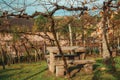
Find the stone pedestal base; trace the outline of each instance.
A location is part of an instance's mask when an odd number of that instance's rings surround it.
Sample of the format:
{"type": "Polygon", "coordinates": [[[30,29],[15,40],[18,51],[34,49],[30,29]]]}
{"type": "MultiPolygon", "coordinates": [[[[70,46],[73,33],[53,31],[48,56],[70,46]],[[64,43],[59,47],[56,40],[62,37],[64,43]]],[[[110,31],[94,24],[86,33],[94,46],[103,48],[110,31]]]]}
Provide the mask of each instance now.
{"type": "Polygon", "coordinates": [[[83,68],[84,72],[87,74],[91,74],[93,71],[93,65],[91,64],[85,64],[83,68]]]}
{"type": "Polygon", "coordinates": [[[81,59],[77,56],[73,58],[76,60],[78,60],[81,59]]]}
{"type": "Polygon", "coordinates": [[[80,54],[80,59],[83,60],[85,59],[85,53],[81,53],[83,54],[80,54]]]}
{"type": "Polygon", "coordinates": [[[116,51],[113,51],[112,53],[112,57],[116,57],[116,51]]]}
{"type": "Polygon", "coordinates": [[[64,76],[64,71],[65,73],[64,66],[62,65],[58,65],[60,66],[56,66],[56,76],[62,76],[60,77],[64,76]]]}

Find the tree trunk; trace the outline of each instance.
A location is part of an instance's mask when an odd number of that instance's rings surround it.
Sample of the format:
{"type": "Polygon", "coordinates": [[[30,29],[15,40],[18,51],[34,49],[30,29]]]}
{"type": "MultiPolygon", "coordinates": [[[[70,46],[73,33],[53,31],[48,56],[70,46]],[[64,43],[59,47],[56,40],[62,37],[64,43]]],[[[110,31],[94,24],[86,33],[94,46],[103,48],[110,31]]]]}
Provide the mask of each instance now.
{"type": "Polygon", "coordinates": [[[108,45],[107,40],[104,32],[103,34],[103,38],[101,39],[103,40],[102,43],[103,48],[102,46],[103,50],[103,55],[102,55],[104,60],[111,58],[110,57],[110,52],[108,48],[108,45]]]}
{"type": "Polygon", "coordinates": [[[119,32],[120,28],[119,26],[118,31],[118,35],[117,44],[118,50],[120,47],[120,30],[119,32]]]}
{"type": "Polygon", "coordinates": [[[70,72],[68,70],[68,66],[66,60],[66,58],[65,58],[60,45],[58,41],[56,36],[55,25],[54,19],[50,16],[51,24],[51,30],[52,32],[57,45],[59,52],[62,56],[62,57],[64,64],[65,70],[67,74],[67,77],[70,78],[70,72]]]}
{"type": "Polygon", "coordinates": [[[25,49],[27,54],[27,58],[28,62],[31,62],[31,57],[26,45],[24,44],[26,43],[22,43],[25,49]]]}
{"type": "Polygon", "coordinates": [[[106,61],[110,59],[111,55],[110,49],[108,43],[107,36],[106,36],[108,25],[108,14],[109,16],[108,12],[109,14],[109,9],[108,5],[104,2],[103,11],[103,17],[102,21],[103,25],[102,27],[103,37],[102,36],[103,42],[102,41],[103,51],[103,59],[106,61]]]}
{"type": "Polygon", "coordinates": [[[36,63],[38,60],[42,60],[42,58],[40,52],[37,48],[34,47],[35,51],[35,59],[36,63]]]}
{"type": "Polygon", "coordinates": [[[11,64],[11,58],[10,54],[11,53],[7,54],[7,65],[10,66],[11,64]]]}
{"type": "Polygon", "coordinates": [[[82,44],[85,48],[85,39],[84,30],[84,26],[82,26],[82,44]]]}
{"type": "Polygon", "coordinates": [[[37,62],[38,61],[36,49],[34,54],[35,58],[35,62],[37,62]]]}
{"type": "Polygon", "coordinates": [[[38,50],[33,44],[31,41],[30,41],[25,37],[24,37],[29,44],[30,44],[31,48],[33,48],[35,51],[35,56],[36,60],[40,60],[40,56],[38,50]]]}
{"type": "Polygon", "coordinates": [[[20,57],[19,59],[18,51],[14,43],[13,45],[12,45],[15,51],[17,58],[17,62],[18,64],[20,57]]]}
{"type": "Polygon", "coordinates": [[[56,33],[57,39],[59,42],[59,32],[56,33]]]}
{"type": "Polygon", "coordinates": [[[5,68],[5,60],[3,54],[2,56],[2,64],[4,70],[5,68]]]}
{"type": "Polygon", "coordinates": [[[70,41],[70,46],[73,46],[73,38],[72,31],[71,24],[68,25],[69,29],[69,33],[70,41]]]}
{"type": "Polygon", "coordinates": [[[44,55],[46,52],[46,41],[44,39],[44,49],[43,47],[44,51],[43,49],[44,55]]]}
{"type": "Polygon", "coordinates": [[[5,52],[3,48],[2,47],[1,45],[1,51],[2,57],[1,55],[2,59],[2,66],[4,70],[5,68],[5,52]]]}

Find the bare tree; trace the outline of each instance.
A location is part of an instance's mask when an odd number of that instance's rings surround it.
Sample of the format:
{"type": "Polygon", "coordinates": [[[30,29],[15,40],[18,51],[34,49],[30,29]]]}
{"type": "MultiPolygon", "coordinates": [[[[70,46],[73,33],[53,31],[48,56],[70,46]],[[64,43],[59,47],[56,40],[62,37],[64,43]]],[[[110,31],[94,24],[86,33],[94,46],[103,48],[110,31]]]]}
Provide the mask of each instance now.
{"type": "MultiPolygon", "coordinates": [[[[41,1],[37,0],[34,0],[32,4],[29,4],[29,2],[27,2],[24,0],[23,0],[23,4],[22,8],[21,6],[14,7],[12,4],[15,2],[13,1],[20,1],[18,0],[11,0],[11,2],[8,2],[4,0],[2,0],[3,4],[11,9],[10,10],[10,11],[13,10],[12,12],[4,11],[2,16],[0,17],[8,17],[12,16],[18,18],[28,18],[26,19],[37,17],[35,16],[41,15],[48,18],[50,20],[51,26],[50,24],[51,29],[51,33],[52,32],[56,43],[59,50],[59,52],[62,56],[64,63],[66,72],[68,73],[69,77],[70,77],[69,71],[68,70],[68,66],[65,58],[60,45],[58,41],[56,36],[55,25],[55,21],[53,17],[56,12],[60,10],[72,11],[75,12],[79,11],[79,17],[80,17],[82,13],[83,15],[85,11],[90,10],[88,7],[91,6],[88,4],[92,3],[90,4],[94,5],[94,2],[97,0],[88,0],[90,1],[85,0],[81,1],[82,0],[65,0],[67,1],[61,0],[39,0],[41,1]],[[37,11],[30,15],[26,13],[26,8],[29,6],[33,6],[33,4],[35,5],[39,5],[41,8],[41,5],[44,9],[44,11],[40,10],[42,11],[37,11]],[[37,3],[39,4],[36,4],[37,3]]],[[[104,18],[103,25],[104,28],[102,29],[105,30],[105,24],[106,26],[105,20],[107,19],[106,17],[106,13],[108,13],[109,7],[117,7],[112,5],[111,6],[111,2],[114,0],[107,0],[109,1],[102,6],[104,13],[104,15],[103,20],[104,18]]],[[[103,36],[105,40],[104,39],[105,43],[105,46],[107,50],[108,55],[109,53],[109,49],[108,51],[109,47],[108,49],[107,44],[106,40],[107,41],[105,37],[105,33],[104,31],[104,36],[103,36]]],[[[25,47],[26,48],[25,44],[23,43],[25,47]]],[[[29,53],[27,50],[27,49],[25,50],[29,53]]],[[[109,58],[109,55],[108,56],[109,58]]]]}
{"type": "Polygon", "coordinates": [[[108,24],[110,10],[112,8],[118,8],[118,5],[116,5],[114,6],[112,2],[114,0],[108,0],[108,2],[104,2],[103,5],[103,25],[102,30],[103,28],[103,57],[106,61],[107,60],[111,57],[109,56],[112,56],[112,51],[111,53],[110,48],[108,43],[107,34],[106,36],[108,25],[109,27],[109,22],[108,24]]]}

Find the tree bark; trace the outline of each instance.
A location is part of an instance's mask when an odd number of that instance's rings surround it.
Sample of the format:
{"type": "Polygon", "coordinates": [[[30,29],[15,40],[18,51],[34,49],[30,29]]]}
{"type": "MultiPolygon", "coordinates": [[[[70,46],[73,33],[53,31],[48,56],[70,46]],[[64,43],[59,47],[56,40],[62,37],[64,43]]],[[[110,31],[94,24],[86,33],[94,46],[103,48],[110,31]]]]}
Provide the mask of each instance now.
{"type": "Polygon", "coordinates": [[[82,24],[82,43],[85,48],[85,39],[84,30],[84,26],[82,24]]]}
{"type": "Polygon", "coordinates": [[[109,8],[107,4],[109,3],[104,2],[103,11],[103,16],[102,20],[103,24],[102,28],[103,36],[102,38],[103,40],[102,44],[103,48],[102,46],[103,50],[103,58],[105,61],[109,59],[111,56],[110,48],[109,47],[107,38],[106,34],[107,32],[108,22],[107,24],[108,18],[109,13],[108,15],[109,11],[109,8]]]}
{"type": "Polygon", "coordinates": [[[26,45],[24,44],[26,43],[22,43],[25,49],[27,54],[27,58],[28,62],[31,62],[31,57],[26,45]]]}
{"type": "Polygon", "coordinates": [[[68,66],[66,61],[66,57],[65,59],[64,54],[59,43],[57,39],[55,28],[55,24],[54,20],[50,15],[51,25],[51,30],[52,32],[57,45],[59,52],[62,56],[63,61],[65,66],[64,67],[67,74],[68,80],[70,77],[70,72],[68,70],[68,66]]]}
{"type": "Polygon", "coordinates": [[[70,46],[73,46],[73,39],[72,30],[70,22],[68,26],[69,28],[69,32],[70,42],[70,46]]]}
{"type": "Polygon", "coordinates": [[[104,60],[111,58],[110,57],[110,52],[108,48],[107,38],[106,37],[104,32],[103,34],[102,41],[103,39],[102,44],[103,48],[102,46],[103,50],[103,55],[102,55],[104,60]]]}
{"type": "Polygon", "coordinates": [[[1,51],[2,57],[1,55],[2,59],[2,66],[4,70],[5,68],[5,52],[3,48],[2,47],[1,45],[1,51]]]}
{"type": "Polygon", "coordinates": [[[13,45],[12,45],[15,51],[17,58],[17,63],[21,62],[20,61],[19,58],[20,60],[18,53],[18,51],[14,43],[13,45]]]}
{"type": "Polygon", "coordinates": [[[37,47],[34,46],[31,41],[30,41],[25,37],[24,37],[29,44],[30,44],[31,48],[33,48],[35,51],[35,56],[36,60],[34,61],[40,60],[40,58],[41,58],[39,53],[37,47]]]}
{"type": "Polygon", "coordinates": [[[12,61],[11,60],[10,52],[9,55],[7,52],[7,65],[10,66],[12,61]]]}

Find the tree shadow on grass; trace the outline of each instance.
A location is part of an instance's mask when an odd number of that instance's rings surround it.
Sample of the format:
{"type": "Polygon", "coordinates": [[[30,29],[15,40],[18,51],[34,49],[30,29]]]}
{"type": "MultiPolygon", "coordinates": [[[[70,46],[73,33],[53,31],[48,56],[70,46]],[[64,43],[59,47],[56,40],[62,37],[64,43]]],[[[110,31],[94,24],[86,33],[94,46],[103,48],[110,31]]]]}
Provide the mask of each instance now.
{"type": "Polygon", "coordinates": [[[75,77],[78,72],[80,71],[83,66],[84,65],[78,65],[74,66],[68,68],[70,69],[68,69],[70,73],[71,77],[71,78],[75,77]]]}
{"type": "Polygon", "coordinates": [[[4,73],[10,71],[16,70],[20,70],[22,68],[17,68],[13,69],[6,69],[2,70],[4,69],[0,70],[0,73],[4,73]]]}
{"type": "Polygon", "coordinates": [[[34,74],[22,80],[27,80],[39,74],[44,72],[45,71],[49,69],[47,68],[46,68],[42,70],[41,71],[34,74]]]}
{"type": "Polygon", "coordinates": [[[111,73],[110,71],[110,74],[114,76],[117,80],[120,80],[120,71],[115,71],[117,72],[113,72],[111,73]]]}
{"type": "Polygon", "coordinates": [[[6,74],[4,75],[0,75],[0,80],[9,80],[7,79],[14,75],[15,74],[6,74]]]}
{"type": "Polygon", "coordinates": [[[95,61],[98,63],[103,63],[103,59],[99,59],[95,61]]]}
{"type": "Polygon", "coordinates": [[[105,66],[102,59],[98,60],[96,60],[96,62],[93,66],[93,70],[95,70],[100,67],[104,67],[105,66]]]}
{"type": "Polygon", "coordinates": [[[18,68],[14,69],[10,69],[0,70],[0,80],[8,80],[8,78],[11,78],[9,77],[14,76],[14,73],[11,73],[7,74],[7,72],[11,71],[20,70],[22,68],[18,68]]]}

